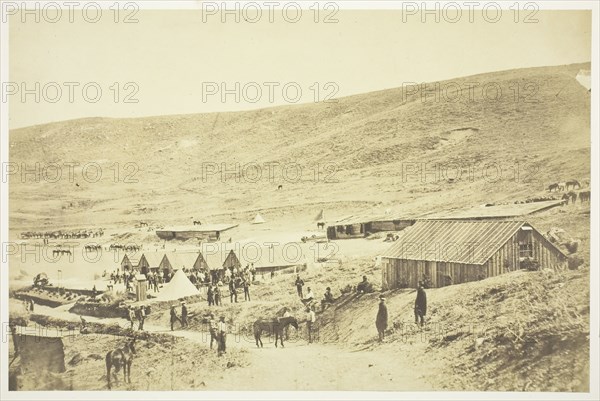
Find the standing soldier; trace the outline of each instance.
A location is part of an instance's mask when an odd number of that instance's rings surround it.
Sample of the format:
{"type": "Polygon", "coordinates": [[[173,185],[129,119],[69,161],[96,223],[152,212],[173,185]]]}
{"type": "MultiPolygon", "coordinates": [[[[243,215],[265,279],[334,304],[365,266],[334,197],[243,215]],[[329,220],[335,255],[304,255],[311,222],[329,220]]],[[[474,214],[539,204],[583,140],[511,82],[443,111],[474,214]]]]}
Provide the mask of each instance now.
{"type": "Polygon", "coordinates": [[[243,282],[244,297],[245,301],[250,301],[250,297],[249,288],[250,284],[249,279],[245,279],[243,282]]]}
{"type": "Polygon", "coordinates": [[[207,291],[207,296],[208,306],[211,306],[215,304],[214,300],[214,296],[213,289],[212,285],[209,285],[207,291]]]}
{"type": "Polygon", "coordinates": [[[222,296],[221,291],[218,285],[215,285],[214,288],[214,295],[215,305],[220,306],[218,305],[222,305],[222,296]]]}
{"type": "Polygon", "coordinates": [[[378,298],[380,299],[379,308],[376,318],[376,327],[378,332],[379,338],[379,342],[383,341],[388,324],[388,314],[387,307],[385,304],[385,299],[382,295],[378,298]]]}
{"type": "Polygon", "coordinates": [[[187,302],[183,301],[181,303],[181,327],[183,328],[187,328],[188,326],[188,312],[187,308],[186,303],[187,302]]]}
{"type": "Polygon", "coordinates": [[[233,303],[235,298],[235,303],[237,303],[237,292],[236,283],[234,279],[232,279],[229,281],[230,301],[232,303],[233,303]]]}
{"type": "Polygon", "coordinates": [[[138,330],[144,331],[143,327],[146,315],[145,310],[145,308],[142,304],[138,309],[137,311],[138,315],[138,321],[139,323],[138,330]]]}
{"type": "Polygon", "coordinates": [[[181,321],[179,317],[177,316],[175,308],[175,305],[172,305],[170,309],[170,317],[171,331],[175,330],[174,329],[174,323],[178,321],[181,323],[181,321]]]}
{"type": "Polygon", "coordinates": [[[218,324],[218,336],[219,340],[218,345],[218,356],[220,356],[224,353],[226,353],[226,343],[227,329],[227,325],[225,322],[225,318],[224,316],[220,316],[220,320],[218,324]]]}
{"type": "Polygon", "coordinates": [[[213,313],[210,313],[209,318],[209,333],[211,337],[210,342],[210,349],[214,348],[213,347],[213,342],[217,342],[218,349],[220,349],[220,342],[218,326],[219,326],[217,321],[213,313]]]}
{"type": "Polygon", "coordinates": [[[297,277],[295,281],[295,283],[297,290],[298,295],[302,300],[303,298],[303,290],[304,282],[300,277],[300,275],[297,275],[297,277]]]}
{"type": "Polygon", "coordinates": [[[309,307],[307,307],[306,310],[307,314],[306,321],[307,322],[308,340],[309,344],[313,342],[312,337],[313,324],[314,324],[316,320],[316,316],[314,311],[309,307]]]}
{"type": "Polygon", "coordinates": [[[426,314],[427,308],[427,300],[425,291],[423,287],[423,283],[420,281],[418,285],[417,294],[415,302],[414,310],[415,320],[415,324],[419,324],[419,320],[422,327],[424,323],[424,318],[426,314]]]}
{"type": "Polygon", "coordinates": [[[130,329],[133,330],[134,322],[136,319],[136,315],[134,310],[131,305],[129,305],[128,310],[128,317],[130,321],[130,329]]]}

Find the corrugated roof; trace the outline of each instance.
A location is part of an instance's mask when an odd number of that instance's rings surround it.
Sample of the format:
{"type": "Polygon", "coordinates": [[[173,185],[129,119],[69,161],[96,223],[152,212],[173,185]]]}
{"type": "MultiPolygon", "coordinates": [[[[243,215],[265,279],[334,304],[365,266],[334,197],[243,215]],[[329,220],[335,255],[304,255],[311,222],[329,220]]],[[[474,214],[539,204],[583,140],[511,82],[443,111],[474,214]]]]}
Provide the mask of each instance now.
{"type": "Polygon", "coordinates": [[[553,201],[545,201],[517,204],[512,204],[489,206],[483,206],[467,209],[439,212],[424,215],[418,218],[442,220],[443,219],[461,219],[494,218],[507,218],[523,216],[558,206],[565,202],[561,200],[555,200],[553,201]]]}
{"type": "Polygon", "coordinates": [[[402,214],[394,212],[388,213],[371,213],[367,212],[365,213],[355,214],[346,216],[334,222],[327,224],[330,226],[344,225],[359,224],[363,224],[371,222],[387,221],[402,220],[408,220],[412,219],[402,214]]]}
{"type": "Polygon", "coordinates": [[[205,224],[201,225],[183,226],[178,226],[166,227],[155,232],[161,232],[204,232],[225,231],[237,227],[237,224],[205,224]]]}
{"type": "Polygon", "coordinates": [[[495,220],[481,221],[459,220],[427,220],[418,221],[412,226],[406,229],[404,234],[399,241],[392,246],[382,257],[391,258],[430,261],[435,261],[482,265],[523,226],[528,224],[523,221],[503,221],[495,220]]]}

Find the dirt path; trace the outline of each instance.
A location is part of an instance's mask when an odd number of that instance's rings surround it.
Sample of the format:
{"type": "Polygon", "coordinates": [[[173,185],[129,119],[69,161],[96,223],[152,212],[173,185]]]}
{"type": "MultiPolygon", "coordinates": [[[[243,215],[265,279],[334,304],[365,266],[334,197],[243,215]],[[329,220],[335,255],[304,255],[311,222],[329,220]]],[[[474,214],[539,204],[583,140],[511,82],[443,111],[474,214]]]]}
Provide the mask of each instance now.
{"type": "Polygon", "coordinates": [[[395,359],[383,350],[374,350],[370,352],[353,352],[334,345],[308,344],[302,342],[294,344],[288,344],[284,349],[276,348],[271,344],[259,350],[245,343],[231,345],[234,346],[248,347],[250,354],[250,366],[243,369],[243,376],[236,374],[228,375],[217,381],[207,383],[207,390],[222,390],[226,389],[247,390],[392,390],[400,391],[405,390],[433,390],[432,386],[417,375],[409,363],[395,359]],[[402,363],[406,363],[406,368],[401,367],[402,363]]]}
{"type": "MultiPolygon", "coordinates": [[[[308,344],[303,340],[286,343],[285,348],[275,348],[270,338],[264,338],[264,348],[258,350],[252,340],[230,334],[228,341],[228,348],[243,348],[249,351],[250,366],[242,368],[234,368],[237,372],[206,383],[206,390],[378,390],[413,390],[433,390],[432,386],[418,374],[410,362],[396,357],[384,348],[378,348],[365,352],[352,351],[333,344],[308,344]]],[[[150,332],[159,332],[185,338],[207,347],[208,334],[189,330],[179,330],[171,331],[166,327],[155,325],[145,325],[146,330],[150,332]]],[[[72,321],[78,321],[80,316],[68,312],[66,308],[52,308],[40,307],[36,312],[72,321]]],[[[85,317],[89,321],[110,324],[118,323],[124,325],[129,324],[125,319],[85,317]]]]}

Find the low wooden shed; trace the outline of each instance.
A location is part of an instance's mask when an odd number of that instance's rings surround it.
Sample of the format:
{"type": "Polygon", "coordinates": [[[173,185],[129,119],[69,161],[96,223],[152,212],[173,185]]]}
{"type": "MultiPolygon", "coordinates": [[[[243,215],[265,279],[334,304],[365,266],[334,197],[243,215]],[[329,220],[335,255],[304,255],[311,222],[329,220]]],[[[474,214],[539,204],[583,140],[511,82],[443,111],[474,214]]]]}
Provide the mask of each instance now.
{"type": "Polygon", "coordinates": [[[541,268],[563,269],[567,264],[567,256],[538,231],[525,221],[474,220],[424,220],[417,222],[405,232],[401,239],[390,248],[382,257],[382,285],[384,289],[416,287],[420,281],[425,281],[431,288],[479,280],[519,269],[528,261],[536,261],[541,268]]]}

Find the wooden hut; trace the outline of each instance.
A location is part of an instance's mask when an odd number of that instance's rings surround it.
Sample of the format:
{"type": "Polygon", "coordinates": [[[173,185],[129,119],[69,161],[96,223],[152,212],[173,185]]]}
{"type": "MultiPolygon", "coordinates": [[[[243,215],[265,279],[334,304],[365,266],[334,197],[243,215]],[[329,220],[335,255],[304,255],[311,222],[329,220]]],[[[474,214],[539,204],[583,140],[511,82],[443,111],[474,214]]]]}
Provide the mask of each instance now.
{"type": "Polygon", "coordinates": [[[539,263],[540,268],[563,269],[567,264],[567,258],[565,254],[528,223],[524,221],[474,220],[426,220],[416,222],[382,257],[382,285],[384,289],[416,287],[419,281],[425,281],[431,288],[479,280],[519,269],[532,260],[539,263]]]}
{"type": "Polygon", "coordinates": [[[131,271],[139,265],[139,259],[135,259],[128,255],[126,253],[121,261],[121,270],[124,271],[131,271]]]}
{"type": "Polygon", "coordinates": [[[162,272],[165,268],[170,271],[181,269],[191,270],[194,269],[199,270],[203,268],[206,264],[205,260],[200,252],[171,252],[165,254],[165,258],[163,258],[159,267],[162,272]]]}
{"type": "Polygon", "coordinates": [[[147,275],[149,273],[153,271],[160,272],[160,267],[163,263],[163,258],[164,260],[166,254],[157,252],[148,252],[141,255],[139,263],[137,267],[140,273],[147,275]]]}
{"type": "Polygon", "coordinates": [[[236,250],[235,253],[243,268],[247,266],[252,267],[256,270],[257,274],[269,274],[273,272],[292,273],[299,271],[305,270],[307,265],[305,255],[293,253],[289,255],[284,255],[284,247],[278,246],[270,247],[247,245],[246,246],[236,250]]]}
{"type": "Polygon", "coordinates": [[[195,239],[204,241],[213,242],[221,240],[221,234],[238,226],[235,224],[208,224],[204,225],[184,226],[173,227],[169,227],[155,231],[157,235],[160,239],[167,240],[184,240],[195,239]]]}
{"type": "Polygon", "coordinates": [[[400,231],[414,224],[415,220],[396,214],[374,214],[367,213],[359,215],[352,215],[336,221],[327,226],[327,238],[330,240],[340,239],[361,238],[368,236],[369,234],[384,231],[400,231]]]}

